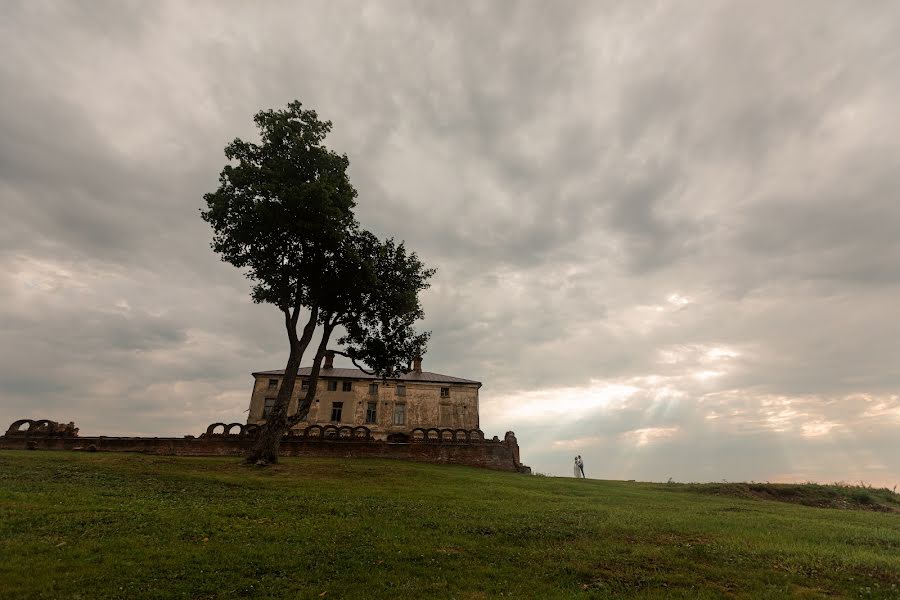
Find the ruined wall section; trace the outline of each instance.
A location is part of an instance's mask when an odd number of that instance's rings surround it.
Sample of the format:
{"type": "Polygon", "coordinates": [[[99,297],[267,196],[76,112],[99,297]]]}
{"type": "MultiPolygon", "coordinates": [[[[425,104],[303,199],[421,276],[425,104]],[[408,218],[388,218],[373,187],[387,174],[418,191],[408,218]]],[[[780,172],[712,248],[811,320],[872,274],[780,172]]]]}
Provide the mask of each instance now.
{"type": "MultiPolygon", "coordinates": [[[[518,443],[513,432],[507,432],[502,442],[496,437],[488,441],[481,430],[418,428],[392,437],[390,441],[376,440],[368,426],[314,425],[290,432],[281,440],[280,453],[285,456],[319,456],[357,458],[388,458],[426,462],[462,464],[500,470],[530,473],[530,469],[520,463],[518,443]]],[[[189,436],[180,438],[106,437],[80,437],[74,423],[62,424],[48,420],[21,419],[12,423],[0,440],[0,450],[6,449],[95,451],[116,451],[174,455],[201,456],[205,455],[244,456],[260,430],[258,424],[212,423],[200,437],[189,436]]]]}
{"type": "MultiPolygon", "coordinates": [[[[486,442],[479,444],[437,444],[423,443],[393,444],[380,441],[364,441],[285,439],[280,446],[280,455],[285,456],[347,458],[383,458],[442,464],[457,464],[511,472],[528,472],[526,468],[516,463],[509,447],[502,442],[486,442]]],[[[243,456],[251,442],[247,437],[173,438],[92,437],[74,438],[50,437],[14,437],[0,436],[0,450],[72,450],[92,452],[112,451],[185,456],[243,456]]]]}

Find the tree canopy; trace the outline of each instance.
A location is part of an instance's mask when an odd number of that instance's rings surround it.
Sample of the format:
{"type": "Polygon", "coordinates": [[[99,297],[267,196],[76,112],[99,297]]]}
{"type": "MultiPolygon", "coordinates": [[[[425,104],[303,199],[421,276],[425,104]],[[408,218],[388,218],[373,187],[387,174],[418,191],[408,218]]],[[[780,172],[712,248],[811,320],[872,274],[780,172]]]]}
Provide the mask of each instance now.
{"type": "Polygon", "coordinates": [[[330,121],[320,122],[315,111],[303,109],[300,102],[294,100],[284,111],[262,110],[254,118],[261,135],[261,145],[236,139],[225,148],[226,157],[237,164],[227,164],[220,173],[218,191],[204,195],[208,208],[201,216],[214,228],[213,248],[225,262],[246,270],[247,277],[254,282],[252,297],[255,302],[271,303],[283,310],[307,305],[308,296],[317,276],[333,261],[347,235],[357,228],[353,212],[357,193],[347,174],[349,159],[324,147],[323,142],[332,125],[330,121]]]}

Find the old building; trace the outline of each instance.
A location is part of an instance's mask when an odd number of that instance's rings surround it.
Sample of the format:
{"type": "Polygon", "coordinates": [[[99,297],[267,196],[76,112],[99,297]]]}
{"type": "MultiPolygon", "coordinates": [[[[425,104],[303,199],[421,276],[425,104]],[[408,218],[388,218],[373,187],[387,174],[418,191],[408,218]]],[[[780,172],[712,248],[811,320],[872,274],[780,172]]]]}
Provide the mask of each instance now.
{"type": "MultiPolygon", "coordinates": [[[[325,358],[320,374],[315,401],[311,407],[306,421],[296,426],[300,429],[313,424],[330,424],[368,427],[376,439],[386,439],[391,433],[404,433],[416,428],[479,429],[479,392],[481,382],[424,371],[421,367],[421,359],[415,361],[412,370],[399,378],[385,380],[356,369],[333,367],[333,354],[328,353],[325,358]]],[[[255,381],[249,409],[248,424],[264,424],[268,412],[274,404],[285,370],[254,372],[255,381]]],[[[288,414],[295,414],[301,397],[307,394],[311,367],[301,368],[288,409],[288,414]]]]}

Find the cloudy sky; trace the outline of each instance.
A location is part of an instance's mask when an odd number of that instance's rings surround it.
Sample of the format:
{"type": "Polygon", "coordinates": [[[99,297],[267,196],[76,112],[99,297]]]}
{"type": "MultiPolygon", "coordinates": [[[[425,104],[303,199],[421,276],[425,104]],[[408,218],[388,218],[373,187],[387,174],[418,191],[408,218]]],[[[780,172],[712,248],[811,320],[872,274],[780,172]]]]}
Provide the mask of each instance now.
{"type": "Polygon", "coordinates": [[[900,482],[900,55],[900,4],[893,2],[356,2],[286,3],[6,2],[0,11],[0,426],[22,417],[75,420],[84,434],[197,435],[210,421],[244,421],[254,370],[284,367],[287,344],[276,309],[251,304],[246,279],[209,250],[210,231],[199,215],[203,193],[214,190],[228,140],[253,136],[252,114],[298,99],[335,123],[328,145],[349,155],[361,223],[378,234],[403,239],[439,272],[423,301],[433,338],[425,369],[482,381],[482,427],[489,436],[515,430],[526,463],[547,474],[570,474],[573,455],[584,455],[588,476],[640,480],[864,481],[890,487],[900,482]]]}

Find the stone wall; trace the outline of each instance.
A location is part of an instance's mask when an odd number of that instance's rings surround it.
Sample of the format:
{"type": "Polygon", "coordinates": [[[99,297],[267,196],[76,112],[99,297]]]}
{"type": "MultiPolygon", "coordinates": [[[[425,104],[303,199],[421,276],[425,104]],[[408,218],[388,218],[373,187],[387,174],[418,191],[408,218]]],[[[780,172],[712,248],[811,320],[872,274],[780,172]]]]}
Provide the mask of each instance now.
{"type": "MultiPolygon", "coordinates": [[[[335,437],[295,435],[285,437],[280,446],[282,456],[349,458],[384,458],[443,464],[458,464],[512,472],[530,472],[529,468],[520,464],[518,457],[518,445],[514,436],[508,433],[504,440],[484,440],[480,432],[469,432],[465,439],[428,438],[416,441],[411,434],[408,442],[387,442],[367,437],[335,437]]],[[[63,437],[39,434],[29,435],[27,431],[17,431],[0,437],[0,450],[12,449],[133,452],[164,455],[195,456],[242,456],[253,441],[246,433],[234,434],[205,434],[200,437],[164,438],[130,437],[63,437]]]]}
{"type": "MultiPolygon", "coordinates": [[[[281,456],[351,458],[386,458],[445,464],[459,464],[514,472],[522,469],[515,464],[511,450],[502,443],[487,442],[474,444],[389,443],[381,441],[309,440],[285,439],[281,445],[281,456]]],[[[134,437],[30,438],[25,436],[12,438],[4,436],[0,438],[0,450],[15,449],[103,451],[133,452],[166,455],[193,456],[242,456],[251,441],[246,438],[142,438],[134,437]]]]}

